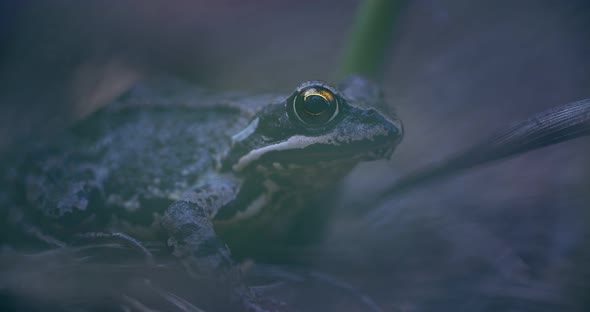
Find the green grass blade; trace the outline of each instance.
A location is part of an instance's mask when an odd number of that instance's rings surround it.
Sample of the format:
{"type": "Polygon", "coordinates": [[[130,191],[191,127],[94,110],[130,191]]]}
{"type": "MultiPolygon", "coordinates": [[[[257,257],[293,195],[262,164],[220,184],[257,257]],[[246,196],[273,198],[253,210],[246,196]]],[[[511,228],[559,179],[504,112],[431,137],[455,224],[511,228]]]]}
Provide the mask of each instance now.
{"type": "Polygon", "coordinates": [[[338,78],[353,74],[361,74],[374,79],[377,79],[384,60],[385,50],[389,46],[392,35],[393,26],[400,10],[400,0],[365,0],[359,9],[355,24],[353,27],[349,44],[345,51],[343,61],[339,69],[338,78]]]}

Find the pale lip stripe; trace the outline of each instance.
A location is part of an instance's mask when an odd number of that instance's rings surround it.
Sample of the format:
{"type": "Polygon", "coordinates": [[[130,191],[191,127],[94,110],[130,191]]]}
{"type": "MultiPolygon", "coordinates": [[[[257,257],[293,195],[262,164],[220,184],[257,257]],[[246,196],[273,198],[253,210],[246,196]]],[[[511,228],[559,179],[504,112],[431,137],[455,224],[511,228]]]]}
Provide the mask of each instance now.
{"type": "Polygon", "coordinates": [[[254,161],[258,159],[268,152],[295,149],[301,149],[309,146],[313,144],[321,143],[325,143],[327,144],[333,141],[333,135],[325,135],[323,136],[314,137],[302,136],[294,136],[285,141],[275,144],[263,147],[252,151],[240,158],[238,162],[231,168],[236,171],[241,171],[247,166],[254,161]]]}
{"type": "Polygon", "coordinates": [[[259,122],[259,118],[256,118],[242,130],[236,134],[232,136],[232,141],[234,142],[238,142],[242,141],[251,135],[255,131],[257,127],[259,122]]]}

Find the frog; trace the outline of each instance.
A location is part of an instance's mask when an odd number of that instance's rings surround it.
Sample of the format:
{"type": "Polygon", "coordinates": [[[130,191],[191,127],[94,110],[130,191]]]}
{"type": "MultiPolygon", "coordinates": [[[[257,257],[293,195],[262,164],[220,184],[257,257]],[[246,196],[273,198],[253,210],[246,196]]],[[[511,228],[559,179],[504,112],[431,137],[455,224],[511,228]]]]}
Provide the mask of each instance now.
{"type": "Polygon", "coordinates": [[[389,159],[402,139],[404,131],[401,120],[385,100],[381,90],[374,82],[360,76],[349,76],[335,86],[316,80],[304,82],[288,95],[265,95],[247,96],[237,93],[226,93],[220,96],[177,79],[157,79],[137,85],[105,107],[76,124],[52,142],[37,147],[4,172],[5,188],[12,204],[7,212],[8,227],[24,233],[18,238],[49,247],[61,248],[83,239],[106,237],[125,240],[143,249],[142,242],[160,240],[167,246],[167,250],[186,270],[190,276],[209,276],[231,284],[233,298],[247,310],[264,311],[263,305],[243,284],[236,261],[249,256],[271,261],[288,261],[294,254],[287,252],[317,240],[334,207],[329,199],[334,196],[340,182],[359,162],[389,159]]]}

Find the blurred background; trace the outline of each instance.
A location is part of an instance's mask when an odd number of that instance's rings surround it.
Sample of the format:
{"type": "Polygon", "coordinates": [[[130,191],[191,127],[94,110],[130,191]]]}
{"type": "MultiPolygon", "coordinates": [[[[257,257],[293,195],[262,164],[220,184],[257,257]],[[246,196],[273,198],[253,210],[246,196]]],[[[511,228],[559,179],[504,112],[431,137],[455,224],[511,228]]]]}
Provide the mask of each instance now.
{"type": "MultiPolygon", "coordinates": [[[[537,151],[396,197],[370,211],[362,203],[405,173],[458,151],[508,123],[518,121],[544,109],[590,96],[590,5],[584,0],[557,1],[545,0],[500,1],[438,0],[417,0],[402,3],[380,75],[386,97],[404,121],[407,135],[391,161],[360,165],[345,182],[342,198],[343,213],[335,219],[325,245],[325,257],[318,260],[317,267],[344,278],[375,298],[387,311],[587,311],[590,307],[590,145],[587,137],[537,151]]],[[[230,0],[124,1],[113,3],[68,1],[3,1],[0,5],[0,154],[34,139],[48,139],[105,104],[139,80],[152,75],[176,75],[217,91],[244,90],[251,92],[289,92],[301,82],[312,79],[333,80],[341,62],[360,0],[316,1],[230,0]]]]}

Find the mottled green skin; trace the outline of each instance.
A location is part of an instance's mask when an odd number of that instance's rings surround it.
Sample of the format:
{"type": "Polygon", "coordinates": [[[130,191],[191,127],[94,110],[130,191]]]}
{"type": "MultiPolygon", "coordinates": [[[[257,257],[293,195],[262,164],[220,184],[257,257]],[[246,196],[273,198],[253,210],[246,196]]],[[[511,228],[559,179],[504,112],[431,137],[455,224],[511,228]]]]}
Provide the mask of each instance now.
{"type": "Polygon", "coordinates": [[[239,269],[234,266],[234,257],[253,256],[260,259],[295,261],[293,247],[319,240],[318,234],[333,207],[329,202],[331,191],[358,161],[389,158],[402,136],[401,122],[384,105],[379,88],[359,77],[352,77],[341,84],[341,91],[316,80],[304,83],[289,96],[248,96],[237,94],[214,95],[180,82],[163,80],[136,87],[113,103],[79,123],[54,141],[29,151],[1,171],[3,187],[0,196],[2,227],[2,242],[20,248],[35,246],[47,248],[92,244],[92,240],[108,238],[126,243],[152,258],[144,244],[159,241],[165,256],[172,254],[182,263],[189,276],[197,278],[212,277],[228,287],[231,300],[248,310],[265,311],[268,304],[253,294],[243,283],[239,269]],[[330,94],[330,119],[311,125],[305,121],[317,117],[301,109],[301,101],[295,101],[304,91],[321,89],[330,94]]]}
{"type": "Polygon", "coordinates": [[[248,97],[250,103],[242,100],[246,97],[209,95],[205,91],[175,82],[168,82],[162,86],[158,82],[145,86],[139,86],[112,104],[79,123],[54,142],[34,150],[16,165],[9,180],[19,189],[11,194],[12,200],[28,214],[42,220],[42,224],[34,224],[44,229],[51,223],[52,234],[61,240],[67,240],[67,235],[81,231],[95,231],[108,229],[116,220],[133,225],[150,226],[155,222],[154,213],[160,213],[185,190],[196,184],[199,178],[218,167],[221,156],[229,150],[231,136],[242,129],[251,117],[250,107],[266,104],[271,97],[248,97]]]}
{"type": "MultiPolygon", "coordinates": [[[[136,87],[113,103],[76,125],[57,140],[27,155],[5,175],[13,190],[8,192],[10,202],[9,223],[46,244],[64,246],[80,233],[123,233],[140,241],[165,240],[178,257],[203,257],[202,250],[220,249],[221,258],[228,254],[224,243],[229,243],[242,256],[266,251],[276,256],[279,250],[292,243],[311,242],[330,211],[327,202],[331,188],[359,161],[389,157],[401,138],[401,126],[393,114],[387,115],[379,90],[366,80],[354,78],[342,83],[342,92],[332,89],[340,104],[339,115],[324,125],[310,127],[295,118],[289,108],[292,102],[285,96],[247,96],[239,94],[215,95],[183,83],[166,80],[136,87]],[[284,144],[294,138],[314,141],[292,150],[284,148],[284,144]],[[241,139],[231,138],[250,124],[257,125],[241,139]],[[261,207],[254,216],[234,218],[256,206],[261,207]],[[258,157],[251,153],[277,147],[282,147],[258,157]]],[[[302,84],[290,97],[311,85],[324,85],[314,81],[302,84]]]]}

